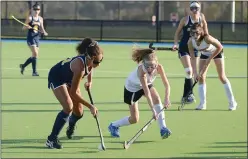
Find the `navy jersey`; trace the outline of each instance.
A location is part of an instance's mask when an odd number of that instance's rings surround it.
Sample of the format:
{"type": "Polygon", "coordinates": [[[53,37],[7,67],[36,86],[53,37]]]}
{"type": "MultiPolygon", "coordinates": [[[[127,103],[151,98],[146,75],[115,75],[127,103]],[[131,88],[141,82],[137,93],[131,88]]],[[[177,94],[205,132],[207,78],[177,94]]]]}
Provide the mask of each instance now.
{"type": "Polygon", "coordinates": [[[29,25],[33,28],[34,28],[34,29],[30,29],[29,28],[27,38],[39,38],[39,33],[40,32],[36,31],[40,29],[40,24],[41,26],[40,22],[40,18],[38,16],[38,18],[36,21],[32,15],[31,17],[31,22],[30,20],[29,25]],[[39,23],[37,24],[39,25],[35,24],[34,26],[33,22],[39,23]],[[35,29],[36,29],[37,30],[33,30],[35,29]]]}
{"type": "MultiPolygon", "coordinates": [[[[187,16],[187,19],[183,28],[183,35],[180,41],[179,46],[179,50],[182,52],[188,52],[188,48],[187,44],[190,37],[190,30],[191,26],[195,23],[191,18],[191,16],[187,16]]],[[[201,23],[201,16],[198,21],[198,23],[201,23]]]]}
{"type": "Polygon", "coordinates": [[[55,89],[56,88],[61,85],[65,84],[65,83],[70,85],[73,77],[73,73],[71,69],[71,62],[77,58],[82,60],[85,68],[85,73],[83,77],[87,76],[91,71],[92,68],[87,66],[86,61],[86,57],[82,55],[81,56],[77,56],[72,58],[68,58],[65,60],[61,61],[52,67],[49,73],[48,78],[48,87],[50,88],[51,83],[55,89]]]}

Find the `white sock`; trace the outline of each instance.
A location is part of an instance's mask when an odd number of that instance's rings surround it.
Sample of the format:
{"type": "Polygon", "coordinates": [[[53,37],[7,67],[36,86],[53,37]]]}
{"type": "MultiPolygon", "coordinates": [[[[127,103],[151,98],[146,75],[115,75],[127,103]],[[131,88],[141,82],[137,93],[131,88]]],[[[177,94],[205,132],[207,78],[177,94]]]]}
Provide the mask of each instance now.
{"type": "Polygon", "coordinates": [[[206,104],[206,90],[207,92],[206,88],[206,84],[199,84],[198,90],[199,94],[200,101],[200,105],[206,104]]]}
{"type": "Polygon", "coordinates": [[[118,127],[129,125],[130,125],[129,119],[128,115],[127,117],[125,117],[117,121],[113,122],[112,123],[113,126],[118,127]]]}
{"type": "Polygon", "coordinates": [[[233,94],[231,85],[228,79],[226,80],[226,84],[224,84],[225,91],[228,98],[229,103],[231,103],[235,102],[235,100],[233,94]]]}
{"type": "MultiPolygon", "coordinates": [[[[164,111],[160,113],[160,116],[159,114],[157,121],[158,119],[158,122],[160,129],[165,128],[166,128],[165,117],[164,111]]],[[[154,107],[157,113],[158,113],[162,110],[160,109],[163,109],[163,105],[161,103],[159,104],[154,105],[154,107]]]]}

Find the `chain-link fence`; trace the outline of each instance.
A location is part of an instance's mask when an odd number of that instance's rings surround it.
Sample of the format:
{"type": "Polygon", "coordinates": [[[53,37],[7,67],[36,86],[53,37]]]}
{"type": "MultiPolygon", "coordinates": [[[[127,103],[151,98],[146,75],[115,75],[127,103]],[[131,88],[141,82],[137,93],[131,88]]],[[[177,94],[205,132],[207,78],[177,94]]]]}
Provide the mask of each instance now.
{"type": "MultiPolygon", "coordinates": [[[[43,17],[46,19],[52,19],[75,20],[138,20],[151,20],[153,15],[155,15],[158,10],[159,14],[159,21],[170,20],[171,13],[177,13],[180,20],[188,11],[189,7],[189,2],[179,1],[160,1],[158,8],[156,5],[156,1],[84,1],[70,1],[72,2],[56,1],[51,2],[45,1],[41,1],[42,8],[41,12],[43,17]]],[[[213,1],[209,2],[201,2],[201,9],[205,16],[208,21],[218,21],[231,22],[231,11],[232,1],[222,2],[217,2],[213,1]]],[[[28,2],[23,1],[17,2],[8,2],[4,1],[6,2],[1,2],[1,19],[7,19],[13,14],[18,18],[24,18],[27,12],[28,8],[28,2]]],[[[235,22],[247,22],[247,1],[235,1],[235,22]]]]}

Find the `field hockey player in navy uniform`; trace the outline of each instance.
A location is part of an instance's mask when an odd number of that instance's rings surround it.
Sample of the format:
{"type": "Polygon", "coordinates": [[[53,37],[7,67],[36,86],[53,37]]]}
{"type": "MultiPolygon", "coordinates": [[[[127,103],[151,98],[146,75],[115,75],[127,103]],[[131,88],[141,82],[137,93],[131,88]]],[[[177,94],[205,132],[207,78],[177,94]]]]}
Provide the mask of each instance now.
{"type": "Polygon", "coordinates": [[[20,64],[21,74],[23,74],[26,67],[31,63],[32,63],[32,70],[33,68],[32,76],[39,76],[39,75],[36,69],[37,69],[37,62],[39,47],[39,43],[40,35],[39,30],[46,36],[49,34],[45,31],[43,23],[43,19],[40,15],[39,17],[40,10],[40,6],[39,4],[35,4],[33,7],[33,14],[31,14],[27,17],[25,23],[29,26],[24,26],[23,29],[28,29],[27,38],[27,43],[32,53],[32,56],[27,59],[23,64],[20,64]]]}
{"type": "Polygon", "coordinates": [[[112,137],[120,137],[119,128],[123,126],[127,126],[128,125],[138,123],[139,119],[138,100],[144,95],[147,99],[148,104],[153,114],[153,118],[157,119],[159,126],[160,130],[160,134],[162,138],[166,138],[171,135],[171,131],[167,127],[165,121],[165,115],[163,111],[158,117],[157,115],[163,107],[169,108],[170,102],[169,98],[170,96],[170,87],[169,82],[166,76],[162,65],[158,63],[157,57],[155,53],[152,49],[134,49],[132,57],[134,61],[138,63],[138,65],[130,74],[126,80],[124,91],[124,101],[129,107],[130,112],[130,116],[127,116],[119,120],[115,121],[110,124],[108,128],[112,137]],[[153,84],[157,74],[160,74],[162,80],[165,87],[165,92],[164,107],[159,96],[159,95],[153,84]]]}
{"type": "Polygon", "coordinates": [[[87,78],[87,82],[85,84],[85,89],[90,89],[92,84],[92,73],[93,69],[99,66],[103,58],[103,52],[97,42],[89,38],[85,38],[77,47],[78,56],[72,57],[59,62],[51,68],[48,77],[48,88],[53,90],[55,96],[62,106],[64,108],[58,114],[55,120],[52,130],[51,134],[47,137],[46,147],[60,149],[62,148],[62,146],[58,139],[58,136],[61,130],[69,118],[69,126],[67,130],[67,134],[68,138],[71,138],[77,121],[83,116],[83,105],[90,109],[93,116],[97,115],[97,108],[82,98],[80,88],[80,82],[83,78],[87,78]]]}
{"type": "MultiPolygon", "coordinates": [[[[227,77],[226,78],[225,70],[223,54],[223,47],[219,41],[210,35],[204,33],[204,30],[200,24],[194,24],[191,28],[191,36],[192,36],[188,42],[188,45],[190,53],[192,58],[196,58],[194,56],[194,49],[196,49],[201,53],[200,57],[199,68],[199,75],[196,77],[199,82],[199,86],[198,88],[200,100],[200,104],[195,108],[198,110],[204,110],[207,108],[206,103],[207,103],[206,96],[206,76],[208,68],[212,59],[214,61],[219,78],[224,87],[228,99],[229,105],[229,110],[236,110],[237,104],[233,94],[231,85],[227,77]]],[[[196,70],[198,69],[194,68],[192,69],[196,70]]]]}
{"type": "MultiPolygon", "coordinates": [[[[183,95],[182,100],[183,100],[187,103],[191,103],[195,102],[195,98],[193,94],[193,91],[190,95],[189,92],[190,92],[193,85],[193,73],[194,75],[198,74],[196,72],[192,72],[192,65],[196,66],[199,58],[195,58],[194,60],[191,60],[190,57],[187,44],[190,37],[190,27],[196,22],[200,23],[203,27],[205,32],[208,33],[207,24],[205,18],[205,16],[201,13],[200,12],[200,6],[199,2],[195,1],[194,1],[190,3],[190,14],[185,17],[183,17],[180,21],[179,25],[175,33],[174,41],[173,50],[177,50],[178,41],[178,37],[182,30],[183,34],[179,44],[178,52],[180,60],[184,68],[186,74],[185,78],[183,95]]],[[[196,55],[197,57],[197,50],[194,50],[196,55]]]]}

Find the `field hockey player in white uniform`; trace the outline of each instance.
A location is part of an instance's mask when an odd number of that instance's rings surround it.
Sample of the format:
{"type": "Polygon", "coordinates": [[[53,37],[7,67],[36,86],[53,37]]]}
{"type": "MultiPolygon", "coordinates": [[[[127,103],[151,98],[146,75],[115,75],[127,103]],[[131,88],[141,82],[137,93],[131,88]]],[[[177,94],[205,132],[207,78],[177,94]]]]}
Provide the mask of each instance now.
{"type": "MultiPolygon", "coordinates": [[[[228,99],[229,105],[229,110],[236,110],[237,104],[233,95],[231,84],[226,76],[225,71],[224,61],[223,54],[223,47],[219,41],[210,35],[204,33],[202,26],[196,23],[191,28],[191,38],[189,39],[188,46],[191,57],[194,58],[194,48],[198,50],[201,54],[200,56],[199,69],[199,73],[197,79],[198,81],[199,79],[199,85],[198,92],[199,90],[200,103],[197,107],[196,109],[198,110],[202,110],[206,109],[206,76],[209,65],[212,59],[214,59],[214,61],[219,78],[224,87],[228,99]]],[[[195,69],[197,68],[192,68],[195,69]]]]}
{"type": "Polygon", "coordinates": [[[169,101],[170,93],[170,86],[162,65],[158,63],[157,57],[155,53],[152,49],[133,49],[132,59],[139,64],[130,74],[126,80],[124,91],[124,102],[129,105],[130,115],[118,120],[111,123],[108,128],[110,133],[112,137],[120,137],[119,128],[123,126],[138,123],[139,119],[138,100],[144,95],[147,99],[148,104],[153,114],[153,118],[157,119],[160,129],[160,134],[163,139],[170,137],[171,131],[167,127],[165,121],[165,115],[163,111],[160,115],[156,115],[165,107],[168,108],[170,104],[170,99],[169,101]],[[157,91],[153,86],[153,83],[155,79],[157,74],[160,74],[162,80],[165,87],[165,94],[164,107],[161,101],[160,97],[157,91]]]}

